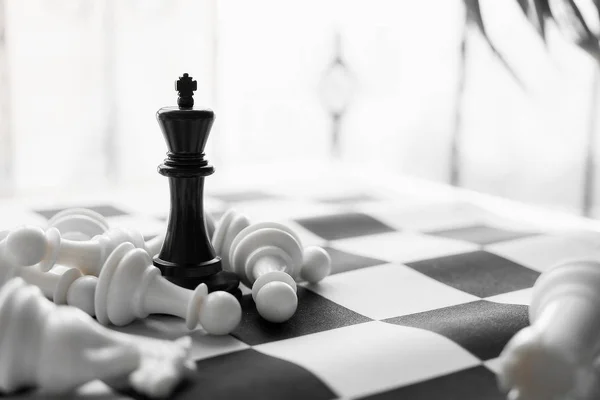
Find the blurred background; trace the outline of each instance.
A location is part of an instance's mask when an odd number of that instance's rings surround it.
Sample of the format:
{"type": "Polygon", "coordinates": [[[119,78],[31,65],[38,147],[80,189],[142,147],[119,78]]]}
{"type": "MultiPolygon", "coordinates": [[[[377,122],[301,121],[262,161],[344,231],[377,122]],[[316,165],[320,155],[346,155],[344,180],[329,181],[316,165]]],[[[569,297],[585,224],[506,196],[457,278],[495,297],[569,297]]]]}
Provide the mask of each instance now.
{"type": "Polygon", "coordinates": [[[199,82],[195,105],[214,109],[217,116],[206,155],[218,170],[241,168],[255,163],[328,162],[374,165],[392,173],[428,179],[577,214],[600,217],[599,108],[598,36],[600,32],[598,0],[385,0],[363,1],[319,0],[287,1],[267,0],[0,0],[0,193],[4,196],[53,190],[135,184],[165,180],[155,171],[167,151],[154,115],[160,107],[177,104],[172,82],[187,71],[199,82]]]}

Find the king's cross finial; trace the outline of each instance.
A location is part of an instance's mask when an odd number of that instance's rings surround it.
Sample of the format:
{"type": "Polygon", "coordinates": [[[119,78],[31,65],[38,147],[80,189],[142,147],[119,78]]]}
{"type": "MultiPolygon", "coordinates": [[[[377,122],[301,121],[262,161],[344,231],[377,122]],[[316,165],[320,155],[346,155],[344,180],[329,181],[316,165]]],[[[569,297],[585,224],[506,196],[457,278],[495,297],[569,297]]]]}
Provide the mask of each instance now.
{"type": "Polygon", "coordinates": [[[194,79],[187,74],[189,73],[184,73],[175,83],[175,90],[179,93],[178,102],[178,106],[181,108],[189,108],[193,107],[194,103],[193,95],[197,88],[197,83],[194,79]]]}

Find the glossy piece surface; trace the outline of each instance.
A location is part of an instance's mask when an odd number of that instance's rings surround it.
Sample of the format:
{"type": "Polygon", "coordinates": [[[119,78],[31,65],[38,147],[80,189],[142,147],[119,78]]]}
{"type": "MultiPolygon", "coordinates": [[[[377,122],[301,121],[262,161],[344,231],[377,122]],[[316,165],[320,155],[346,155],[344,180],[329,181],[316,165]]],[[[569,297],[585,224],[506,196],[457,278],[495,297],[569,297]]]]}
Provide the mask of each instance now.
{"type": "Polygon", "coordinates": [[[216,254],[210,242],[206,227],[203,199],[204,178],[213,173],[214,169],[204,157],[204,150],[214,119],[214,114],[211,110],[194,109],[192,96],[197,83],[185,73],[176,83],[176,89],[179,93],[178,107],[165,107],[158,111],[157,118],[168,148],[167,158],[158,168],[159,173],[169,178],[170,196],[171,204],[167,232],[160,252],[154,260],[154,265],[159,268],[165,277],[178,285],[192,289],[205,282],[211,291],[224,290],[239,296],[239,279],[233,274],[222,272],[221,259],[216,254]]]}

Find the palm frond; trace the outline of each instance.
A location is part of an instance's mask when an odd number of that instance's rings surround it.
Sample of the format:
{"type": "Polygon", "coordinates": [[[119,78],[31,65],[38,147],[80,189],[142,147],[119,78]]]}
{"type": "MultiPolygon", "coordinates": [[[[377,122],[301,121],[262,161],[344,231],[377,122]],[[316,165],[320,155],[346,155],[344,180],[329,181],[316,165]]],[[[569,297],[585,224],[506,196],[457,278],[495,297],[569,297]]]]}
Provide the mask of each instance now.
{"type": "Polygon", "coordinates": [[[546,20],[552,18],[548,0],[517,0],[520,7],[527,18],[545,43],[547,42],[546,33],[546,20]]]}
{"type": "Polygon", "coordinates": [[[600,62],[600,48],[597,36],[591,31],[580,10],[574,0],[556,0],[550,2],[552,14],[560,30],[578,46],[600,62]]]}
{"type": "Polygon", "coordinates": [[[521,89],[525,90],[525,86],[523,82],[512,67],[505,58],[498,50],[497,48],[491,40],[489,36],[481,14],[480,0],[463,0],[466,8],[466,24],[474,27],[481,35],[491,50],[506,70],[512,77],[521,89]]]}

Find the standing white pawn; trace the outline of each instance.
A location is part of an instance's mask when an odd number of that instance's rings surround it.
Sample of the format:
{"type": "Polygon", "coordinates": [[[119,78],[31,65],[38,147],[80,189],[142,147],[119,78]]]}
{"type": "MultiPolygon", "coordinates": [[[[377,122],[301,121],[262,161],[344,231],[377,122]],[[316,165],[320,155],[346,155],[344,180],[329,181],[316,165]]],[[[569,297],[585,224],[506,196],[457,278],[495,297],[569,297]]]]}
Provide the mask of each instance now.
{"type": "Polygon", "coordinates": [[[303,259],[303,250],[299,242],[289,233],[281,229],[273,228],[271,223],[259,223],[247,227],[237,234],[229,250],[229,261],[231,269],[239,275],[242,282],[247,286],[252,288],[252,295],[259,313],[265,319],[272,322],[284,322],[294,315],[298,302],[296,281],[292,278],[300,267],[303,259]]]}
{"type": "MultiPolygon", "coordinates": [[[[284,231],[291,235],[298,243],[302,248],[301,240],[295,231],[286,225],[274,222],[263,222],[253,225],[250,222],[248,218],[234,209],[230,209],[222,217],[217,226],[211,242],[217,254],[221,256],[224,270],[231,270],[230,250],[233,242],[239,233],[252,225],[256,230],[257,228],[272,228],[284,231]]],[[[311,283],[316,283],[320,281],[330,274],[331,268],[331,260],[329,255],[323,248],[316,246],[309,246],[302,249],[302,261],[300,267],[288,272],[297,281],[303,280],[311,283]]]]}
{"type": "MultiPolygon", "coordinates": [[[[116,248],[108,258],[100,274],[94,297],[96,317],[99,322],[105,325],[111,323],[118,326],[126,325],[137,318],[144,318],[153,313],[174,315],[185,319],[187,327],[192,330],[200,324],[209,334],[218,335],[229,334],[239,324],[241,317],[241,306],[235,297],[227,292],[217,291],[209,294],[206,284],[199,285],[194,291],[180,287],[162,277],[160,270],[152,265],[152,260],[146,251],[135,247],[130,243],[123,243],[116,248]]],[[[82,297],[90,297],[82,293],[82,297]]]]}

